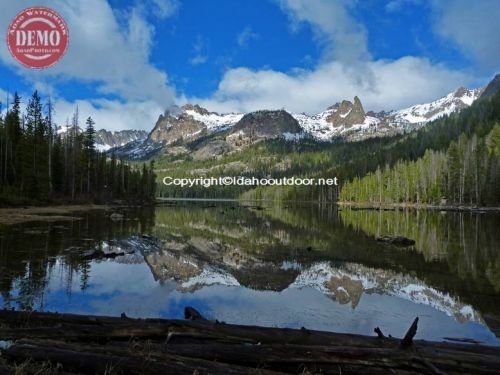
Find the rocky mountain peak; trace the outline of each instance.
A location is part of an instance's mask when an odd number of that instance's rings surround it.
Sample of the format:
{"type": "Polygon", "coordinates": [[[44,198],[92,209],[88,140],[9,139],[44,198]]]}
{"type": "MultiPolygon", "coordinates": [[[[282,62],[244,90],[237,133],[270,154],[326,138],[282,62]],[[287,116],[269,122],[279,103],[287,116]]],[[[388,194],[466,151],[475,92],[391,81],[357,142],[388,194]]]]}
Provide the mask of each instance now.
{"type": "Polygon", "coordinates": [[[334,111],[338,110],[341,104],[342,103],[338,103],[338,102],[334,104],[328,107],[327,106],[327,110],[336,110],[334,111]]]}
{"type": "Polygon", "coordinates": [[[166,109],[164,113],[160,115],[158,120],[159,122],[160,118],[169,117],[173,117],[177,116],[182,113],[182,108],[176,105],[174,105],[166,109]]]}
{"type": "Polygon", "coordinates": [[[160,115],[154,127],[149,136],[149,139],[155,142],[162,142],[166,144],[170,144],[181,140],[188,141],[196,139],[205,134],[207,128],[205,124],[196,120],[191,116],[182,111],[176,117],[171,111],[167,111],[164,115],[160,115]]]}
{"type": "Polygon", "coordinates": [[[454,92],[453,96],[456,98],[460,98],[466,95],[469,91],[468,89],[464,87],[460,87],[454,92]]]}
{"type": "Polygon", "coordinates": [[[302,129],[297,120],[289,113],[283,110],[262,110],[260,111],[252,112],[245,115],[233,126],[233,133],[242,132],[247,135],[251,135],[260,138],[270,138],[280,136],[285,133],[301,133],[302,129]]]}
{"type": "Polygon", "coordinates": [[[338,107],[337,111],[339,115],[347,116],[353,107],[353,103],[347,100],[343,100],[339,106],[338,107]]]}
{"type": "Polygon", "coordinates": [[[184,111],[193,111],[201,115],[209,115],[210,113],[208,110],[202,107],[197,104],[187,104],[183,106],[180,108],[184,111]]]}
{"type": "Polygon", "coordinates": [[[95,138],[97,148],[101,151],[106,151],[112,148],[122,146],[130,142],[137,141],[141,141],[146,139],[148,134],[145,130],[129,130],[113,131],[113,132],[103,129],[96,131],[95,138]]]}
{"type": "Polygon", "coordinates": [[[497,74],[489,83],[483,91],[480,97],[481,98],[487,98],[492,96],[497,93],[500,89],[500,74],[497,74]]]}
{"type": "Polygon", "coordinates": [[[337,104],[329,108],[334,112],[329,115],[326,119],[326,121],[335,127],[343,126],[350,127],[355,124],[361,124],[365,121],[366,115],[360,100],[356,95],[354,98],[354,103],[348,100],[344,100],[339,104],[337,104]]]}

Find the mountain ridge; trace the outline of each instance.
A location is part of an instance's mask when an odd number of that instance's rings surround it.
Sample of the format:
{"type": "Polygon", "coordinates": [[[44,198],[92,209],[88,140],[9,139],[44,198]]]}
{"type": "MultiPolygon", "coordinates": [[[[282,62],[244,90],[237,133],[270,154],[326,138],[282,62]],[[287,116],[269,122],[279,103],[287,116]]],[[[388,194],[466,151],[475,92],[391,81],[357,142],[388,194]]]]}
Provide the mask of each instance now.
{"type": "MultiPolygon", "coordinates": [[[[396,110],[375,112],[371,111],[365,112],[360,98],[356,95],[353,101],[344,100],[329,107],[324,111],[314,115],[291,113],[284,110],[263,110],[244,113],[222,113],[212,112],[198,104],[186,104],[181,107],[173,107],[160,116],[151,132],[139,147],[143,147],[147,144],[158,150],[181,144],[187,144],[211,137],[218,138],[218,149],[231,149],[220,145],[221,138],[227,138],[223,141],[234,145],[235,128],[239,133],[253,134],[258,127],[260,135],[251,141],[246,137],[244,143],[248,145],[255,141],[280,137],[290,140],[298,140],[305,137],[324,142],[339,141],[356,141],[379,136],[390,136],[418,129],[441,117],[456,113],[468,107],[477,99],[498,89],[500,85],[500,75],[497,75],[485,88],[471,89],[460,87],[452,92],[434,101],[396,110]],[[278,132],[278,122],[268,121],[258,124],[254,121],[247,121],[249,117],[257,118],[259,113],[285,113],[290,116],[287,121],[291,124],[296,121],[300,128],[292,125],[293,131],[278,132]]],[[[125,157],[142,158],[140,151],[136,147],[131,153],[117,147],[110,150],[125,157]]]]}
{"type": "MultiPolygon", "coordinates": [[[[136,130],[132,129],[128,130],[111,131],[104,129],[100,129],[95,132],[95,146],[98,151],[103,152],[109,151],[110,149],[122,147],[135,142],[141,142],[147,139],[149,133],[144,130],[136,130]]],[[[73,126],[58,126],[56,129],[56,134],[64,138],[68,134],[73,132],[73,126]]],[[[85,130],[78,126],[77,131],[80,134],[85,130]]]]}

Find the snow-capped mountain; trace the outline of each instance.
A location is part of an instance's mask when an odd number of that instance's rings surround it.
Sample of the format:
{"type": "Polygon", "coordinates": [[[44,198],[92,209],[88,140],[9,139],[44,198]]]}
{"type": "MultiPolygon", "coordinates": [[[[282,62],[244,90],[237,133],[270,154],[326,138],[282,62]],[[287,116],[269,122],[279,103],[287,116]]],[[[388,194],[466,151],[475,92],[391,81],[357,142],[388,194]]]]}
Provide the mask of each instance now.
{"type": "Polygon", "coordinates": [[[328,141],[337,138],[341,138],[353,140],[355,135],[380,133],[384,130],[378,128],[382,120],[372,115],[366,114],[359,98],[355,97],[353,102],[345,100],[330,107],[325,111],[315,115],[310,116],[306,114],[292,114],[295,119],[299,122],[305,133],[310,134],[313,138],[324,141],[328,141]]]}
{"type": "Polygon", "coordinates": [[[213,131],[224,130],[234,125],[241,120],[244,114],[240,113],[233,113],[221,114],[214,112],[210,112],[203,108],[198,105],[188,105],[183,106],[183,111],[190,116],[195,120],[200,122],[206,125],[208,131],[213,131]]]}
{"type": "Polygon", "coordinates": [[[139,130],[130,130],[114,131],[112,132],[102,129],[96,132],[96,148],[101,151],[106,151],[112,148],[122,146],[134,141],[142,141],[146,139],[148,135],[147,131],[139,130]]]}
{"type": "Polygon", "coordinates": [[[176,107],[171,109],[160,116],[155,126],[149,135],[149,139],[155,142],[162,142],[167,145],[180,141],[193,141],[208,134],[212,134],[230,128],[240,121],[244,114],[219,114],[215,112],[211,112],[197,105],[192,105],[188,104],[180,108],[176,107]]]}
{"type": "MultiPolygon", "coordinates": [[[[147,139],[148,133],[143,130],[132,130],[110,131],[102,129],[95,132],[95,143],[96,149],[102,152],[105,152],[113,148],[124,146],[132,142],[141,142],[147,139]]],[[[73,126],[67,125],[56,127],[56,134],[63,138],[75,131],[74,130],[73,126]]],[[[79,135],[85,130],[77,126],[76,131],[79,135]]]]}
{"type": "Polygon", "coordinates": [[[422,124],[459,111],[471,105],[481,94],[483,90],[481,89],[475,89],[471,90],[461,87],[455,91],[435,101],[429,103],[416,105],[402,110],[394,111],[388,113],[388,121],[398,124],[404,123],[406,122],[412,124],[422,124]]]}
{"type": "MultiPolygon", "coordinates": [[[[441,117],[457,112],[469,106],[481,95],[482,89],[475,89],[471,90],[461,87],[455,91],[432,102],[421,104],[395,111],[374,113],[365,111],[359,98],[355,97],[353,102],[345,100],[332,106],[320,113],[312,115],[291,113],[291,116],[298,122],[303,132],[318,140],[327,141],[340,138],[346,140],[358,140],[372,136],[389,135],[415,129],[441,117]]],[[[233,128],[243,129],[242,120],[252,113],[256,114],[263,111],[253,112],[249,114],[236,113],[222,114],[211,112],[197,105],[185,105],[160,117],[150,136],[153,141],[164,141],[168,144],[181,140],[193,140],[216,132],[233,128]]]]}
{"type": "MultiPolygon", "coordinates": [[[[477,99],[493,95],[500,87],[500,75],[497,75],[486,88],[476,89],[467,89],[462,87],[432,102],[419,104],[404,109],[376,112],[370,111],[366,112],[359,97],[354,97],[354,101],[344,100],[331,106],[324,111],[317,114],[295,113],[290,114],[283,110],[264,110],[247,113],[222,113],[212,112],[196,104],[187,104],[181,107],[173,107],[160,116],[151,132],[147,135],[144,131],[133,131],[109,132],[102,130],[97,133],[97,146],[99,150],[114,153],[124,158],[136,159],[145,159],[169,150],[182,149],[185,154],[194,150],[197,155],[196,159],[218,156],[227,152],[236,151],[260,140],[280,137],[286,140],[297,142],[305,138],[326,142],[335,141],[358,141],[372,137],[396,135],[420,128],[437,119],[460,111],[470,106],[477,99]]],[[[71,127],[59,127],[58,134],[64,134],[71,131],[71,127]]]]}
{"type": "Polygon", "coordinates": [[[311,116],[304,114],[293,114],[304,130],[316,139],[326,141],[336,138],[342,138],[346,140],[358,140],[372,136],[390,135],[415,129],[423,126],[429,122],[459,111],[470,106],[481,95],[482,89],[476,89],[470,90],[462,87],[441,98],[429,103],[420,104],[395,111],[375,113],[371,112],[365,113],[359,98],[355,97],[354,102],[346,101],[337,104],[318,114],[311,116]]]}
{"type": "MultiPolygon", "coordinates": [[[[235,151],[260,140],[281,137],[290,141],[299,141],[306,137],[326,142],[333,141],[356,141],[378,136],[388,136],[407,132],[423,127],[429,122],[460,111],[468,107],[477,99],[481,97],[485,89],[467,89],[462,87],[434,101],[415,105],[404,109],[378,112],[365,111],[359,97],[354,97],[354,101],[345,100],[335,104],[318,114],[289,114],[284,111],[258,111],[247,113],[231,113],[221,114],[209,111],[197,105],[188,104],[181,107],[175,107],[161,115],[147,139],[137,141],[111,149],[123,157],[138,159],[150,157],[162,151],[176,146],[195,143],[197,148],[206,148],[208,152],[200,152],[215,157],[222,153],[235,151]]],[[[496,92],[500,75],[488,85],[490,92],[496,92]]]]}

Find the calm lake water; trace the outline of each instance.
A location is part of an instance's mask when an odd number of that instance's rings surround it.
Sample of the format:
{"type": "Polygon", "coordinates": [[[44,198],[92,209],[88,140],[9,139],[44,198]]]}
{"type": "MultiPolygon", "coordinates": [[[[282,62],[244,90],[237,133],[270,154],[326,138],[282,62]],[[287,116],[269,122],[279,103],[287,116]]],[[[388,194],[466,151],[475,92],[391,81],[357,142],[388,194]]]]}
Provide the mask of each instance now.
{"type": "Polygon", "coordinates": [[[440,340],[447,338],[467,338],[498,346],[499,341],[492,332],[500,316],[500,214],[445,213],[422,211],[361,211],[309,204],[285,207],[252,207],[252,203],[220,202],[177,202],[152,209],[122,209],[123,218],[111,220],[109,212],[100,211],[81,213],[79,220],[56,223],[37,223],[0,227],[0,307],[113,316],[183,318],[184,306],[193,306],[208,318],[232,323],[315,329],[373,335],[373,329],[378,326],[386,334],[402,337],[416,315],[420,318],[417,338],[440,340]],[[416,246],[405,248],[376,242],[377,235],[401,235],[416,240],[416,246]],[[95,258],[95,249],[127,253],[113,258],[95,258]],[[149,238],[141,238],[142,233],[162,240],[161,247],[149,238]]]}

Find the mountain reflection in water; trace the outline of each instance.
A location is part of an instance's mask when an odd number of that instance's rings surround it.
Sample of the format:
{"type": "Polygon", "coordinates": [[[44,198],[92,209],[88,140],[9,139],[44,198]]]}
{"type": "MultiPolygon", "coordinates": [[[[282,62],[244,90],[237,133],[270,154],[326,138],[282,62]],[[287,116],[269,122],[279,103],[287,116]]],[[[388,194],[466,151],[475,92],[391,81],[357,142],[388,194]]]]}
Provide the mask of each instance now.
{"type": "Polygon", "coordinates": [[[197,202],[146,210],[125,210],[123,221],[110,220],[109,213],[95,212],[82,214],[82,220],[62,223],[36,223],[0,228],[0,304],[8,308],[111,315],[125,313],[129,316],[181,318],[184,305],[192,305],[211,318],[233,323],[294,327],[371,334],[376,326],[394,336],[402,336],[415,316],[420,316],[418,338],[440,340],[444,337],[470,338],[491,344],[499,344],[488,325],[490,317],[500,317],[500,256],[498,252],[500,215],[492,214],[435,213],[423,211],[397,211],[387,212],[338,210],[333,206],[304,205],[293,207],[253,207],[249,204],[197,202]],[[415,247],[403,248],[376,242],[377,235],[403,235],[417,240],[415,247]]]}

